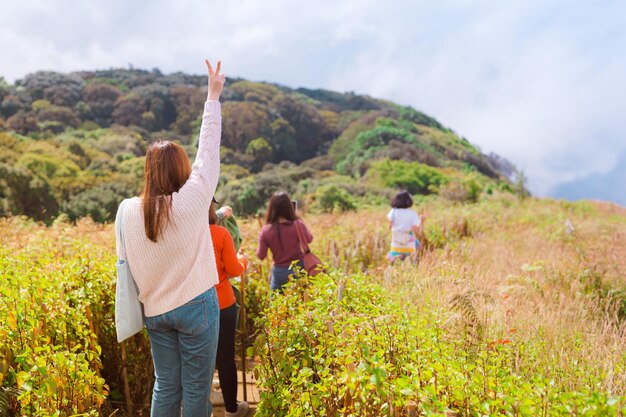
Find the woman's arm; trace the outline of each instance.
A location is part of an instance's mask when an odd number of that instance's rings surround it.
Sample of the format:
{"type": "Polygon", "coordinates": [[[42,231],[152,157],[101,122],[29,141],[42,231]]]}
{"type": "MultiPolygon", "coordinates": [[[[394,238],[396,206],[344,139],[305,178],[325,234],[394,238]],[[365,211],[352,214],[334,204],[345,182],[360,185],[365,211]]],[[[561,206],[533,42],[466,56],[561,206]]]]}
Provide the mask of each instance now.
{"type": "Polygon", "coordinates": [[[267,251],[268,249],[263,232],[263,230],[259,235],[258,245],[256,253],[257,257],[261,260],[264,260],[267,256],[267,251]]]}
{"type": "Polygon", "coordinates": [[[426,218],[426,217],[423,213],[420,217],[418,214],[417,220],[417,224],[412,227],[413,231],[415,235],[416,236],[421,238],[423,236],[424,232],[424,222],[426,218]]]}
{"type": "Polygon", "coordinates": [[[223,234],[222,261],[226,272],[229,277],[233,277],[240,276],[244,272],[247,267],[247,260],[242,257],[238,257],[235,249],[234,242],[232,238],[228,232],[223,234]]]}
{"type": "Polygon", "coordinates": [[[223,220],[232,216],[233,215],[233,211],[231,207],[229,206],[222,206],[222,207],[217,210],[216,209],[216,214],[218,221],[218,223],[222,222],[223,220]]]}
{"type": "Polygon", "coordinates": [[[197,189],[192,185],[200,185],[201,194],[206,199],[210,200],[214,194],[219,179],[220,159],[221,120],[221,110],[219,99],[225,80],[225,75],[219,73],[222,62],[218,62],[216,70],[214,71],[209,61],[205,60],[208,70],[208,93],[207,100],[204,105],[204,112],[202,118],[202,123],[200,131],[198,151],[192,167],[192,172],[190,177],[186,184],[181,188],[180,193],[185,193],[184,188],[190,188],[197,189]]]}

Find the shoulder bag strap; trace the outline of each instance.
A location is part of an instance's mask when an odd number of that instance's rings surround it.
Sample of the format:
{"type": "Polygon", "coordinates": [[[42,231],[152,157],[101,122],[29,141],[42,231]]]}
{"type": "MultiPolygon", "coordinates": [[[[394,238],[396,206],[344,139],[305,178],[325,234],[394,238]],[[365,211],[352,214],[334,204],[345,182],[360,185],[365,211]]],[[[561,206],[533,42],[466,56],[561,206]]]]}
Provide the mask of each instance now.
{"type": "Polygon", "coordinates": [[[120,249],[118,255],[118,259],[126,260],[126,256],[125,245],[123,239],[122,231],[123,213],[124,207],[127,200],[123,200],[120,204],[117,215],[116,216],[116,220],[115,224],[117,244],[118,244],[120,249]]]}
{"type": "Polygon", "coordinates": [[[305,254],[309,252],[310,252],[308,245],[304,236],[303,231],[302,231],[299,223],[298,220],[294,220],[294,224],[297,233],[301,251],[305,254]]]}

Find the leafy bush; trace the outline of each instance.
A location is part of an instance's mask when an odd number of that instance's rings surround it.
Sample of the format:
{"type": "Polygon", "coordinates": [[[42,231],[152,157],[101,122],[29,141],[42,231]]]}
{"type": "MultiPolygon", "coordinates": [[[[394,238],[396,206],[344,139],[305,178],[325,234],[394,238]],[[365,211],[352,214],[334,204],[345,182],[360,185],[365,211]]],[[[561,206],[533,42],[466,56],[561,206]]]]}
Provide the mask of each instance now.
{"type": "Polygon", "coordinates": [[[107,395],[106,381],[99,375],[102,368],[101,352],[95,332],[104,322],[100,314],[103,304],[108,307],[107,316],[112,319],[111,303],[113,262],[106,264],[92,261],[93,253],[63,241],[53,243],[46,240],[35,247],[12,254],[4,244],[0,251],[0,268],[3,272],[3,283],[0,287],[0,338],[3,342],[0,354],[9,364],[9,369],[0,378],[3,387],[15,387],[17,407],[14,415],[47,416],[51,415],[66,416],[80,414],[96,416],[107,395]],[[78,257],[70,263],[67,258],[60,261],[58,256],[78,257]],[[50,246],[58,249],[51,252],[50,246]]]}
{"type": "Polygon", "coordinates": [[[344,189],[332,184],[327,184],[320,187],[315,191],[315,195],[314,197],[316,206],[320,208],[325,212],[332,212],[336,210],[343,212],[351,210],[356,210],[356,205],[350,194],[344,189]]]}
{"type": "MultiPolygon", "coordinates": [[[[0,268],[3,272],[3,283],[0,287],[0,374],[0,394],[8,393],[9,415],[57,416],[84,415],[111,415],[119,405],[131,400],[139,414],[151,392],[153,374],[147,335],[139,334],[124,343],[126,351],[122,352],[121,345],[117,343],[114,325],[115,266],[112,228],[99,226],[82,220],[76,227],[57,220],[49,229],[18,219],[0,221],[0,268]],[[129,398],[124,395],[124,367],[128,371],[129,398]],[[31,240],[27,246],[14,242],[25,238],[31,240]]],[[[2,398],[0,398],[0,415],[2,415],[2,398]]]]}
{"type": "Polygon", "coordinates": [[[280,90],[275,86],[270,84],[247,81],[239,81],[231,84],[229,88],[232,100],[244,101],[254,101],[267,104],[277,95],[280,94],[280,90]]]}
{"type": "Polygon", "coordinates": [[[304,168],[288,162],[284,162],[279,164],[270,166],[266,169],[256,175],[228,182],[220,192],[225,204],[230,204],[238,215],[249,215],[264,211],[268,201],[272,194],[277,191],[285,191],[292,194],[296,191],[298,183],[303,180],[310,177],[313,172],[310,168],[304,168]]]}
{"type": "Polygon", "coordinates": [[[43,179],[35,176],[26,168],[0,163],[0,216],[7,216],[23,214],[38,220],[47,220],[56,216],[58,212],[58,205],[53,195],[49,183],[43,179]]]}
{"type": "Polygon", "coordinates": [[[382,182],[383,185],[399,189],[407,189],[413,194],[428,194],[438,192],[440,187],[448,182],[449,178],[438,169],[416,162],[394,161],[386,159],[386,160],[373,162],[367,174],[368,178],[374,181],[382,182]]]}
{"type": "Polygon", "coordinates": [[[70,220],[74,221],[80,218],[89,216],[95,221],[100,223],[109,222],[114,220],[120,202],[124,199],[137,195],[138,191],[135,181],[122,178],[114,182],[105,183],[89,189],[71,197],[68,203],[64,204],[63,208],[63,212],[67,214],[70,220]]]}
{"type": "Polygon", "coordinates": [[[431,117],[410,107],[402,107],[400,110],[400,116],[403,120],[407,120],[412,122],[418,124],[434,127],[438,129],[443,129],[443,127],[438,121],[431,117]]]}
{"type": "Polygon", "coordinates": [[[330,138],[329,136],[330,130],[324,118],[316,107],[301,100],[297,100],[294,96],[279,95],[273,101],[273,105],[282,117],[293,127],[295,134],[298,139],[298,146],[297,153],[290,155],[288,159],[298,163],[316,156],[318,151],[330,138]]]}
{"type": "Polygon", "coordinates": [[[27,134],[31,133],[38,132],[39,128],[36,117],[33,113],[29,112],[22,111],[18,111],[6,120],[6,124],[9,129],[14,131],[20,134],[27,134]]]}
{"type": "Polygon", "coordinates": [[[390,141],[394,140],[407,143],[414,143],[415,139],[412,133],[405,129],[386,125],[381,125],[371,129],[363,131],[357,135],[355,140],[345,158],[337,163],[337,168],[338,172],[346,174],[347,173],[358,176],[363,174],[367,169],[374,154],[388,145],[390,141]]]}
{"type": "Polygon", "coordinates": [[[37,112],[37,118],[43,131],[48,129],[56,133],[62,132],[65,128],[70,127],[76,128],[80,125],[81,121],[79,117],[68,107],[54,106],[49,106],[37,112]]]}
{"type": "Polygon", "coordinates": [[[271,131],[269,117],[266,107],[258,103],[250,102],[242,102],[228,101],[222,107],[222,116],[223,120],[222,135],[222,143],[226,146],[238,152],[245,153],[248,143],[254,139],[260,137],[269,137],[271,131]]]}
{"type": "Polygon", "coordinates": [[[266,163],[270,161],[273,152],[272,148],[269,144],[265,138],[259,137],[249,142],[246,148],[246,154],[250,156],[254,159],[252,166],[253,171],[258,171],[266,163]]]}
{"type": "Polygon", "coordinates": [[[138,157],[145,155],[147,148],[147,144],[142,139],[139,134],[127,128],[118,126],[110,129],[104,129],[98,132],[97,138],[93,143],[93,147],[114,157],[120,154],[125,154],[129,153],[138,157]]]}
{"type": "Polygon", "coordinates": [[[476,203],[478,201],[483,188],[482,184],[478,180],[475,175],[469,174],[463,178],[457,178],[442,186],[440,191],[440,195],[450,200],[463,203],[464,202],[476,203]]]}
{"type": "MultiPolygon", "coordinates": [[[[251,259],[246,294],[248,317],[260,317],[255,326],[248,321],[248,347],[256,335],[256,372],[261,393],[258,415],[430,416],[443,415],[446,409],[456,410],[459,416],[620,416],[626,414],[625,349],[623,342],[624,306],[624,265],[620,263],[625,225],[618,207],[589,202],[571,203],[529,198],[520,203],[511,195],[495,195],[472,205],[460,206],[439,198],[423,198],[419,208],[429,208],[425,234],[430,241],[418,266],[404,264],[388,268],[384,256],[389,247],[389,233],[383,209],[355,213],[307,215],[306,222],[314,234],[313,250],[328,264],[343,271],[310,279],[301,278],[282,295],[269,296],[267,278],[270,263],[251,259]]],[[[0,219],[0,341],[0,416],[5,406],[9,415],[122,415],[117,409],[130,403],[135,407],[126,415],[147,415],[153,379],[148,341],[144,332],[128,340],[122,353],[113,328],[114,270],[114,241],[112,225],[100,226],[84,219],[73,226],[59,219],[49,227],[18,218],[0,219]],[[124,370],[128,375],[128,396],[125,391],[124,370]]],[[[246,249],[254,248],[259,225],[254,219],[240,219],[246,249]]],[[[360,185],[356,180],[337,176],[322,178],[332,184],[360,185]]],[[[289,171],[295,167],[287,164],[273,169],[289,171]]]]}
{"type": "Polygon", "coordinates": [[[346,277],[333,273],[309,278],[301,277],[290,285],[283,296],[274,297],[265,315],[258,318],[262,331],[256,342],[256,353],[259,363],[255,371],[262,392],[257,414],[262,417],[339,415],[354,416],[382,416],[441,415],[450,409],[466,416],[491,415],[509,415],[532,416],[544,415],[569,416],[573,414],[580,416],[615,415],[626,410],[624,398],[613,398],[608,394],[596,391],[569,391],[556,388],[552,379],[533,373],[533,369],[517,370],[514,364],[521,358],[537,355],[533,345],[502,339],[483,347],[474,347],[466,341],[448,337],[443,320],[437,311],[419,311],[413,306],[396,304],[382,287],[373,283],[371,277],[360,275],[346,277]]]}
{"type": "Polygon", "coordinates": [[[27,168],[28,170],[41,178],[66,177],[72,177],[77,175],[80,170],[79,166],[71,160],[61,159],[56,155],[32,153],[33,152],[27,152],[21,156],[16,163],[17,166],[21,166],[27,168]]]}

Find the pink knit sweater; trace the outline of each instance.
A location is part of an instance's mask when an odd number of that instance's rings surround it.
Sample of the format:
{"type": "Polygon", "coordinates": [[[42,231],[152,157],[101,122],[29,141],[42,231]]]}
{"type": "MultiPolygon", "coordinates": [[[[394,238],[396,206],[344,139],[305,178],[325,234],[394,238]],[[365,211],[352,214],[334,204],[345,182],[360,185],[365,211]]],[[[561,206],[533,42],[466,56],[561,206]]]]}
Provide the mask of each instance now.
{"type": "Polygon", "coordinates": [[[166,227],[156,243],[149,240],[145,232],[141,199],[137,197],[127,200],[121,217],[122,232],[127,254],[120,254],[120,243],[117,242],[118,258],[127,260],[133,277],[139,289],[139,299],[144,307],[144,314],[149,317],[166,313],[184,304],[219,283],[213,246],[208,225],[208,210],[218,182],[220,163],[221,111],[219,101],[207,101],[205,105],[199,142],[199,147],[190,177],[177,193],[172,194],[171,223],[166,227]]]}

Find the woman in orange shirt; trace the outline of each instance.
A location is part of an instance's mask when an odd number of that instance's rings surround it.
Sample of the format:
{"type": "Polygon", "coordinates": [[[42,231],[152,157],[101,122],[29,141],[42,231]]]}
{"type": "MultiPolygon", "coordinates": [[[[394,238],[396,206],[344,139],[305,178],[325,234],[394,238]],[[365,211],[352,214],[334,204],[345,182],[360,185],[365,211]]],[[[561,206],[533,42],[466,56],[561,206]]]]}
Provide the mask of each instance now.
{"type": "Polygon", "coordinates": [[[233,239],[228,230],[224,227],[217,225],[216,204],[215,198],[209,209],[209,226],[214,249],[217,269],[219,277],[219,282],[216,287],[220,311],[220,324],[216,363],[220,384],[222,391],[227,417],[236,417],[245,416],[249,409],[248,403],[244,401],[238,403],[236,399],[237,389],[237,377],[235,359],[235,337],[237,317],[237,311],[233,289],[228,278],[242,275],[248,264],[248,256],[241,250],[237,254],[233,239]]]}

